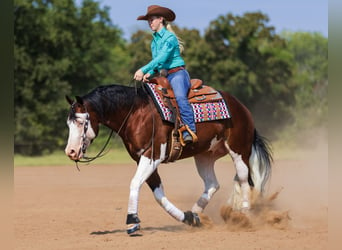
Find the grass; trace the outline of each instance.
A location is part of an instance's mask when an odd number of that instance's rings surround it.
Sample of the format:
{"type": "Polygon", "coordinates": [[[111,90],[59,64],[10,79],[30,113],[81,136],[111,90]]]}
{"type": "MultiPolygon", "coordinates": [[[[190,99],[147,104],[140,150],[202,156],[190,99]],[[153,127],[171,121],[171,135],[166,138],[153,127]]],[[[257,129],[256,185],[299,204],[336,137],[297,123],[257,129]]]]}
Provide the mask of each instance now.
{"type": "MultiPolygon", "coordinates": [[[[62,150],[51,154],[37,157],[33,157],[18,155],[14,155],[14,167],[23,166],[65,166],[72,165],[76,164],[66,156],[62,150]]],[[[274,160],[289,160],[300,159],[306,156],[314,148],[306,145],[306,147],[302,147],[295,143],[291,140],[284,138],[282,140],[271,142],[273,152],[273,156],[274,160]]],[[[117,146],[106,154],[88,164],[95,165],[103,165],[126,164],[130,164],[135,165],[135,162],[132,160],[124,147],[117,146]]],[[[98,150],[89,147],[89,151],[87,154],[88,157],[95,156],[98,152],[98,150]]],[[[219,161],[231,161],[230,157],[228,156],[219,159],[219,161]]],[[[186,160],[192,161],[194,159],[190,158],[186,160]]]]}
{"type": "MultiPolygon", "coordinates": [[[[62,166],[73,165],[74,163],[65,155],[63,151],[55,152],[51,154],[47,155],[34,157],[18,155],[14,155],[14,167],[23,166],[62,166]]],[[[90,164],[95,165],[99,165],[126,164],[130,163],[134,165],[135,163],[130,157],[126,151],[123,147],[122,149],[115,149],[111,150],[106,154],[104,156],[97,159],[91,162],[90,164]]],[[[94,156],[98,153],[90,151],[87,155],[88,157],[94,156]]]]}
{"type": "MultiPolygon", "coordinates": [[[[63,151],[59,151],[52,154],[41,156],[34,157],[18,155],[14,155],[14,167],[29,166],[65,166],[72,165],[76,164],[66,156],[63,151]]],[[[125,149],[121,148],[122,149],[114,149],[110,150],[107,154],[93,161],[88,164],[97,165],[103,165],[126,164],[130,164],[135,165],[135,163],[130,157],[125,149]]],[[[275,160],[280,159],[293,159],[297,158],[299,153],[288,148],[281,147],[281,150],[276,144],[272,146],[275,149],[280,149],[278,150],[274,150],[274,156],[275,160]]],[[[219,161],[231,161],[230,157],[228,156],[219,159],[219,161]]],[[[97,152],[90,152],[86,155],[91,156],[95,156],[97,152]]],[[[193,159],[188,159],[190,162],[193,159]]]]}

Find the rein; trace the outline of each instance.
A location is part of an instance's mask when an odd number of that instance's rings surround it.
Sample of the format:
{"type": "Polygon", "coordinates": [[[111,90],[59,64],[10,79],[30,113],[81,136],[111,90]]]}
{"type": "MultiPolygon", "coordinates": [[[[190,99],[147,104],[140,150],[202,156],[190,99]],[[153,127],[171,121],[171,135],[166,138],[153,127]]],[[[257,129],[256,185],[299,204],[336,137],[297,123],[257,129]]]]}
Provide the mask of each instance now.
{"type": "MultiPolygon", "coordinates": [[[[80,171],[80,169],[78,165],[78,162],[83,163],[88,163],[93,161],[98,158],[102,157],[109,152],[109,150],[104,153],[103,153],[105,149],[109,143],[114,131],[113,128],[111,131],[108,137],[106,142],[100,151],[93,157],[87,157],[85,156],[86,148],[85,139],[86,141],[86,132],[87,132],[90,120],[89,118],[89,114],[87,112],[86,123],[85,121],[84,131],[82,137],[82,149],[81,149],[84,155],[83,158],[85,160],[75,160],[75,163],[78,171],[80,171]]],[[[116,134],[114,137],[114,140],[118,134],[119,134],[123,127],[126,122],[131,114],[132,113],[134,104],[132,104],[129,111],[126,116],[116,134]]]]}
{"type": "MultiPolygon", "coordinates": [[[[77,164],[78,162],[83,163],[88,163],[92,161],[105,155],[108,151],[103,154],[102,154],[109,143],[110,140],[113,134],[114,130],[111,130],[111,131],[108,137],[106,142],[102,148],[96,156],[92,157],[89,157],[85,156],[82,158],[86,160],[75,160],[77,167],[78,171],[79,169],[77,164]]],[[[85,144],[83,141],[82,148],[82,152],[85,153],[86,149],[85,144]]]]}
{"type": "MultiPolygon", "coordinates": [[[[151,144],[151,162],[154,158],[154,143],[155,127],[155,117],[153,114],[152,119],[152,127],[151,144]]],[[[146,87],[143,83],[142,85],[142,89],[146,92],[144,93],[148,93],[147,89],[146,91],[146,87]]],[[[151,105],[149,105],[151,109],[152,112],[153,107],[151,103],[149,104],[151,105]]]]}

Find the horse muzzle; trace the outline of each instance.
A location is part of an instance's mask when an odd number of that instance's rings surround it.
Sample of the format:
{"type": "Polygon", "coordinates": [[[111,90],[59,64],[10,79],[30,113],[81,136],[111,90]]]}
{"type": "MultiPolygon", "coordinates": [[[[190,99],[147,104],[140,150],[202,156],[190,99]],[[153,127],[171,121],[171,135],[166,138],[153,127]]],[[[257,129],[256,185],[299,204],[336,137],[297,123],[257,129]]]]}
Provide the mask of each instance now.
{"type": "Polygon", "coordinates": [[[81,149],[77,150],[70,148],[71,149],[67,148],[65,149],[65,153],[71,160],[75,161],[80,160],[83,156],[82,150],[81,149]]]}

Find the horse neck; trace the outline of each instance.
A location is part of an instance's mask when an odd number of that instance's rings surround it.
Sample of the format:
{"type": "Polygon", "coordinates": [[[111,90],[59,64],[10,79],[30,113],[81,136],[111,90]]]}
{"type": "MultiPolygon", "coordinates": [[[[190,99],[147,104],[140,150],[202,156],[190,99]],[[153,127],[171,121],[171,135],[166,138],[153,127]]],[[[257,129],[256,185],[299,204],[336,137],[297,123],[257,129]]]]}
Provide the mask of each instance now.
{"type": "Polygon", "coordinates": [[[126,126],[127,121],[132,113],[144,103],[147,98],[142,98],[140,93],[138,93],[134,88],[117,85],[112,85],[97,90],[96,99],[88,98],[90,108],[95,115],[98,122],[111,129],[118,133],[124,130],[126,126]]]}

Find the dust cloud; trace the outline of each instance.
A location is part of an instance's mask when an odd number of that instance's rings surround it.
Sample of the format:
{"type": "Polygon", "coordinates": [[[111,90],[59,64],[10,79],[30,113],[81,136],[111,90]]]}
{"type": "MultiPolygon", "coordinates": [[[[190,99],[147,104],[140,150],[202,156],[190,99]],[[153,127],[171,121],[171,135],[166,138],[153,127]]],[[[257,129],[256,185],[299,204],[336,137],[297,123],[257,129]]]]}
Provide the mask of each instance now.
{"type": "MultiPolygon", "coordinates": [[[[220,161],[215,165],[216,172],[221,188],[215,195],[203,213],[206,215],[204,223],[207,229],[214,225],[227,224],[227,230],[235,231],[238,230],[246,231],[256,230],[264,228],[273,228],[281,230],[285,230],[289,228],[311,228],[320,225],[327,225],[328,221],[328,143],[325,134],[316,130],[311,130],[317,133],[306,133],[307,139],[301,136],[301,147],[291,148],[285,150],[292,153],[276,155],[280,151],[274,147],[274,161],[271,179],[268,184],[265,198],[255,203],[252,210],[248,215],[232,210],[226,203],[232,189],[233,181],[235,170],[232,162],[227,160],[220,161]]],[[[200,194],[199,190],[202,184],[196,182],[196,186],[192,185],[187,190],[188,196],[184,199],[195,201],[194,193],[200,194]]]]}

